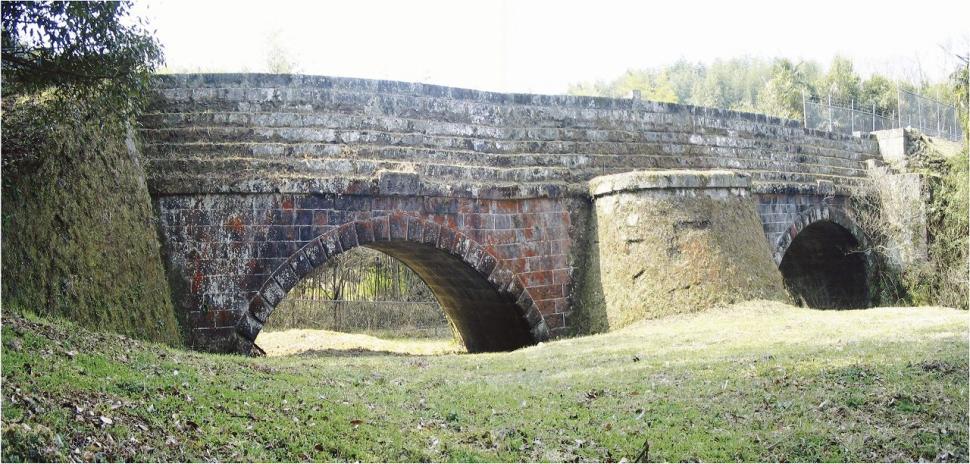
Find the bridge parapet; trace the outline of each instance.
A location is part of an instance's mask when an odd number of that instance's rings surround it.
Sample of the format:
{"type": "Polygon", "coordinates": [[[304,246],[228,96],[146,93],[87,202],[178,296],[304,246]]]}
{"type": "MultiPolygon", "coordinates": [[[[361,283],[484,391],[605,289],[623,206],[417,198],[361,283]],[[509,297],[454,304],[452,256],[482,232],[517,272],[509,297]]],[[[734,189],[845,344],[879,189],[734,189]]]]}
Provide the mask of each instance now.
{"type": "Polygon", "coordinates": [[[797,121],[709,108],[625,99],[496,93],[412,83],[295,75],[240,74],[160,75],[158,97],[142,122],[150,188],[157,194],[214,193],[221,192],[378,194],[379,171],[414,172],[425,195],[507,198],[554,197],[569,193],[586,194],[586,181],[600,175],[647,169],[731,169],[750,173],[755,191],[814,188],[821,179],[841,192],[852,188],[866,175],[861,162],[876,155],[878,148],[874,140],[804,129],[797,121]]]}

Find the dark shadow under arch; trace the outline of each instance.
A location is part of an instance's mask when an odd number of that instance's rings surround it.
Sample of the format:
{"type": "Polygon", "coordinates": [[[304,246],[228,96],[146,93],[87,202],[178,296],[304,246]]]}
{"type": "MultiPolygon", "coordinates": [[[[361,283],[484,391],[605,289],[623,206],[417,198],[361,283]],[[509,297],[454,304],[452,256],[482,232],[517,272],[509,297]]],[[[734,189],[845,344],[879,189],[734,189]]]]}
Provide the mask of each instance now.
{"type": "Polygon", "coordinates": [[[237,326],[241,352],[251,353],[253,342],[275,307],[298,281],[332,257],[359,246],[373,248],[399,260],[416,272],[431,289],[449,319],[455,326],[469,352],[506,351],[533,344],[548,338],[548,330],[529,293],[509,270],[503,268],[495,256],[460,232],[417,217],[397,213],[387,216],[345,224],[311,241],[274,272],[251,302],[249,309],[237,326]]]}
{"type": "Polygon", "coordinates": [[[822,219],[802,226],[786,248],[779,267],[787,290],[797,302],[808,307],[826,309],[851,309],[868,307],[870,302],[868,275],[869,268],[867,256],[860,248],[861,242],[850,230],[834,220],[822,219]]]}

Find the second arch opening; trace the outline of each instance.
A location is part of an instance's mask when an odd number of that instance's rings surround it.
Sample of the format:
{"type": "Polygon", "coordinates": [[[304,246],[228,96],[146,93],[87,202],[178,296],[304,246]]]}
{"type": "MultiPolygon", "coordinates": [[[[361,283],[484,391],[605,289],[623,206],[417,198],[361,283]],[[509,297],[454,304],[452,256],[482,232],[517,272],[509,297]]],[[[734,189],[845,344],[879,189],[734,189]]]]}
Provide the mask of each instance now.
{"type": "Polygon", "coordinates": [[[859,250],[859,240],[846,228],[834,222],[828,221],[818,221],[806,227],[795,237],[785,253],[780,266],[785,285],[795,301],[804,306],[823,309],[853,309],[868,307],[870,299],[867,272],[867,263],[865,254],[859,250]]]}

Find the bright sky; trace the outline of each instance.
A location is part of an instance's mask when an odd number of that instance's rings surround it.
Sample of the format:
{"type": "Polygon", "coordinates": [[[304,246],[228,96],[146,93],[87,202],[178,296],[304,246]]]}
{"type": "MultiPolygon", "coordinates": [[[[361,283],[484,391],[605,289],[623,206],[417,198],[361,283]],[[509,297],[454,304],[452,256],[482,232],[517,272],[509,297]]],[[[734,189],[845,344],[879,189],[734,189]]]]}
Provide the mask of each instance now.
{"type": "Polygon", "coordinates": [[[293,0],[261,1],[137,0],[136,13],[149,19],[165,49],[168,68],[175,71],[265,71],[272,36],[294,58],[301,73],[423,82],[487,90],[563,94],[570,83],[594,79],[612,79],[628,69],[660,66],[682,59],[706,62],[745,55],[817,60],[826,65],[835,53],[851,57],[864,75],[874,71],[912,80],[920,70],[931,79],[941,78],[958,65],[952,53],[967,54],[970,49],[970,0],[872,1],[833,0],[791,1],[707,1],[685,0],[645,1],[422,1],[311,1],[293,0]]]}

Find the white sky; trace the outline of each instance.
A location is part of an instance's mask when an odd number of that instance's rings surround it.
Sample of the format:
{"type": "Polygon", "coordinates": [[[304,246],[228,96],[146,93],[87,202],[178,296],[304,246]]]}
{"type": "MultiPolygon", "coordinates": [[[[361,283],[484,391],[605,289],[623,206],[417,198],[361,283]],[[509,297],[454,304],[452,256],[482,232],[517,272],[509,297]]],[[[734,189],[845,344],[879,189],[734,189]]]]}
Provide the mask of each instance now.
{"type": "Polygon", "coordinates": [[[670,0],[645,2],[623,1],[355,1],[139,0],[135,13],[146,17],[164,46],[168,68],[177,71],[265,71],[271,35],[277,34],[279,44],[293,56],[301,73],[423,82],[496,91],[547,93],[564,93],[569,83],[594,79],[612,79],[628,69],[660,66],[681,59],[706,62],[746,55],[818,60],[824,65],[837,53],[853,59],[862,74],[876,71],[911,80],[920,70],[931,79],[942,78],[958,64],[941,46],[966,55],[970,49],[970,0],[870,1],[836,0],[716,1],[670,0]]]}

